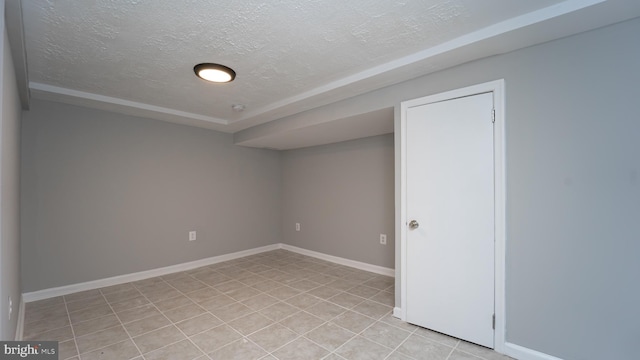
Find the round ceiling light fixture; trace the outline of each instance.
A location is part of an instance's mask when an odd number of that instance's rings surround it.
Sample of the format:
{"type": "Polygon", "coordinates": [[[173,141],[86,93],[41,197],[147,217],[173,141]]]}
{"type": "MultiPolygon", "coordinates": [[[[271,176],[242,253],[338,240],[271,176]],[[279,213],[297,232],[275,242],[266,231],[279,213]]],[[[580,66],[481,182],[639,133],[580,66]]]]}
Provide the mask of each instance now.
{"type": "Polygon", "coordinates": [[[218,64],[210,63],[202,63],[195,66],[194,69],[195,74],[200,78],[211,82],[222,83],[232,82],[235,78],[236,74],[234,70],[226,66],[218,64]]]}

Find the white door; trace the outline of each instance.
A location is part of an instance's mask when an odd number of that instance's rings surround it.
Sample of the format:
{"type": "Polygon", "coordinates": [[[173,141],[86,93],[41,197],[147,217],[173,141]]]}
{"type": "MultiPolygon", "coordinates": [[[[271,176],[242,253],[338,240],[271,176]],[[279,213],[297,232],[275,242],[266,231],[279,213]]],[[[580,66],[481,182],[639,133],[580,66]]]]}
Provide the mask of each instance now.
{"type": "Polygon", "coordinates": [[[484,93],[465,97],[409,107],[406,114],[406,212],[408,221],[415,220],[414,226],[409,226],[406,239],[407,279],[406,321],[487,347],[494,348],[493,316],[494,312],[494,168],[492,111],[493,107],[493,93],[484,93]]]}

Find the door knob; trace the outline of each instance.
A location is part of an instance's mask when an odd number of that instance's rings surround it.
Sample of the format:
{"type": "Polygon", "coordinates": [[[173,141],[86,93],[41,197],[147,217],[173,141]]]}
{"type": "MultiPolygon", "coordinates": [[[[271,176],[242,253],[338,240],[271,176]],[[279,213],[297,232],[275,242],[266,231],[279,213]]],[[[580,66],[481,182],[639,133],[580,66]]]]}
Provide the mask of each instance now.
{"type": "Polygon", "coordinates": [[[413,230],[413,229],[417,229],[419,227],[419,223],[415,220],[411,220],[408,225],[409,225],[409,228],[413,230]]]}

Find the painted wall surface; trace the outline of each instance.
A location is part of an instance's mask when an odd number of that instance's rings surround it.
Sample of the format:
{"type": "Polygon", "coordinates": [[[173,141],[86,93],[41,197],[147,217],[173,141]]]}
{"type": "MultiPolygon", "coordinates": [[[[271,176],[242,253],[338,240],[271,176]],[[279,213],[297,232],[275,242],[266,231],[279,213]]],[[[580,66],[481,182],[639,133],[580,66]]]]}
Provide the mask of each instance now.
{"type": "Polygon", "coordinates": [[[394,269],[394,160],[393,135],[389,134],[328,145],[285,151],[283,157],[283,243],[323,253],[394,269]],[[387,245],[380,245],[379,238],[380,233],[387,234],[387,245]],[[295,223],[301,223],[301,231],[295,231],[295,223]]]}
{"type": "Polygon", "coordinates": [[[640,158],[640,107],[638,85],[640,81],[640,47],[635,46],[640,28],[640,18],[627,22],[503,55],[477,61],[392,87],[371,96],[372,102],[386,93],[410,99],[503,78],[506,84],[506,228],[506,336],[507,342],[565,359],[628,359],[637,357],[637,340],[640,336],[640,287],[637,280],[640,269],[640,158]]]}
{"type": "Polygon", "coordinates": [[[26,292],[137,272],[258,247],[281,242],[281,177],[280,154],[274,151],[233,146],[230,134],[33,99],[30,110],[23,113],[22,199],[23,203],[23,285],[26,292]],[[187,233],[192,230],[197,231],[197,241],[189,242],[187,233]]]}
{"type": "Polygon", "coordinates": [[[21,109],[14,70],[11,52],[4,23],[4,1],[0,1],[0,26],[3,31],[0,47],[2,54],[0,69],[0,81],[2,85],[1,95],[0,146],[0,308],[0,340],[15,340],[19,306],[22,291],[20,281],[20,204],[19,199],[20,177],[20,123],[21,109]],[[10,319],[8,313],[10,296],[12,300],[12,314],[10,319]]]}
{"type": "MultiPolygon", "coordinates": [[[[148,269],[281,241],[314,250],[393,268],[393,252],[378,254],[351,241],[376,245],[378,233],[386,231],[393,247],[393,225],[365,225],[359,217],[384,201],[365,199],[383,186],[368,183],[381,180],[394,165],[384,141],[377,138],[285,152],[281,162],[277,153],[232,147],[229,135],[75,107],[36,101],[24,119],[23,153],[23,250],[25,291],[29,291],[148,269]],[[207,241],[186,245],[186,232],[195,227],[207,241]],[[292,232],[295,221],[303,225],[300,233],[292,232]],[[337,194],[359,205],[337,200],[337,194]],[[334,233],[326,225],[336,226],[334,233]]],[[[314,117],[356,107],[360,113],[403,101],[502,78],[506,81],[506,158],[507,210],[506,265],[506,334],[508,342],[565,359],[625,359],[637,356],[635,344],[640,332],[640,288],[636,277],[640,272],[640,140],[640,104],[638,97],[640,47],[635,46],[640,29],[640,18],[503,55],[480,60],[313,110],[314,117]]],[[[393,175],[384,183],[393,186],[393,175]]]]}

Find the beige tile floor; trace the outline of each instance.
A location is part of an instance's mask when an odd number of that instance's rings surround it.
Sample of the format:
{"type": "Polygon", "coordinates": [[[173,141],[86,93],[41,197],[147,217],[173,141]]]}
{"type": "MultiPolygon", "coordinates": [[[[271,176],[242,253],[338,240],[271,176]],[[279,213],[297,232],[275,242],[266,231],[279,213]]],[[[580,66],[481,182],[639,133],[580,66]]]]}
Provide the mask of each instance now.
{"type": "Polygon", "coordinates": [[[405,323],[391,316],[394,299],[394,283],[392,278],[367,272],[282,250],[276,250],[192,270],[120,285],[76,293],[26,304],[24,340],[59,340],[60,359],[87,360],[93,359],[138,360],[224,359],[305,360],[319,359],[342,360],[378,359],[397,360],[415,359],[446,360],[510,359],[488,349],[405,323]]]}

